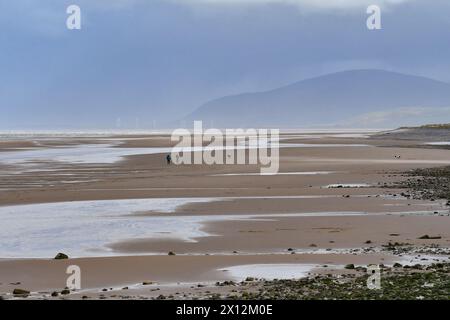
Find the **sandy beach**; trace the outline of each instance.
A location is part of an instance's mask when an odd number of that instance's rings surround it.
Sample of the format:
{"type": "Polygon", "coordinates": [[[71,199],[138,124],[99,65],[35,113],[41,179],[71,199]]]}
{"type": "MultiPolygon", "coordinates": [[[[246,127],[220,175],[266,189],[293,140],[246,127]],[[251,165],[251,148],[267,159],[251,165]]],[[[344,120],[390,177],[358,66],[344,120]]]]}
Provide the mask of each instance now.
{"type": "Polygon", "coordinates": [[[267,176],[259,174],[259,165],[167,165],[164,158],[173,145],[168,135],[128,135],[72,137],[18,137],[0,140],[0,241],[0,295],[5,299],[14,298],[13,289],[20,288],[31,292],[28,298],[59,298],[50,294],[66,287],[68,265],[80,266],[82,289],[69,292],[64,298],[125,298],[148,299],[162,295],[177,298],[206,297],[206,292],[229,293],[234,286],[217,286],[215,282],[243,280],[247,277],[298,278],[310,273],[325,274],[353,273],[343,267],[348,264],[359,265],[447,261],[450,244],[450,219],[446,201],[413,199],[406,190],[392,187],[394,183],[407,179],[405,172],[412,169],[450,166],[450,150],[420,147],[424,141],[377,139],[364,132],[290,132],[281,135],[280,162],[279,174],[267,176]],[[408,244],[418,249],[410,255],[397,254],[385,249],[387,245],[394,242],[408,244]],[[420,255],[419,248],[442,248],[434,254],[420,255]],[[67,254],[69,259],[53,260],[58,251],[67,254]],[[433,239],[419,239],[427,234],[433,239]],[[260,266],[267,267],[258,273],[260,266]]]}

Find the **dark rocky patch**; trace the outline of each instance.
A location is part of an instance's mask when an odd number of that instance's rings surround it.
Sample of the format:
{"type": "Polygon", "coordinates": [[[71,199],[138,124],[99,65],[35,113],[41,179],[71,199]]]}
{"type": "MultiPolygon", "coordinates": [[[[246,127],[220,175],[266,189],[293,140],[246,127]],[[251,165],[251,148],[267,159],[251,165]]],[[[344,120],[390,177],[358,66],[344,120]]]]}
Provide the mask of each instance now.
{"type": "Polygon", "coordinates": [[[55,257],[54,259],[57,260],[69,259],[68,255],[67,255],[63,253],[58,253],[55,257]]]}

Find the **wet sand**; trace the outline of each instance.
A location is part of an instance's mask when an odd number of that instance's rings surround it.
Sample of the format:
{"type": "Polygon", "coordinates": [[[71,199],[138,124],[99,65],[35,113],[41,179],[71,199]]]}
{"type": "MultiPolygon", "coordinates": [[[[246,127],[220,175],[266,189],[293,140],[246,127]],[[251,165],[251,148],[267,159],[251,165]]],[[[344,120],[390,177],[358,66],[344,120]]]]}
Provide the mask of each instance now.
{"type": "MultiPolygon", "coordinates": [[[[450,165],[450,150],[416,148],[416,141],[371,140],[365,137],[352,137],[332,136],[328,134],[299,138],[287,136],[283,143],[319,144],[340,144],[335,147],[304,147],[282,148],[280,152],[280,172],[309,172],[326,171],[331,173],[321,174],[260,176],[238,174],[260,171],[257,165],[199,165],[167,166],[163,154],[125,156],[122,161],[110,164],[101,163],[81,164],[42,161],[31,166],[0,163],[0,206],[73,201],[158,198],[212,197],[214,201],[181,205],[173,212],[159,212],[151,209],[131,214],[130,218],[172,217],[176,221],[187,216],[224,216],[228,218],[201,222],[198,227],[207,235],[188,242],[177,239],[151,239],[145,238],[119,239],[106,245],[114,257],[83,258],[60,261],[52,260],[57,251],[46,259],[0,259],[0,294],[9,297],[13,289],[18,287],[40,292],[64,289],[67,265],[73,264],[81,266],[83,292],[97,297],[102,288],[130,286],[147,280],[166,285],[182,283],[174,288],[189,287],[190,283],[209,283],[231,279],[229,274],[217,270],[236,265],[262,263],[294,263],[344,265],[350,263],[365,265],[372,263],[390,263],[403,259],[382,249],[389,242],[408,243],[412,245],[450,247],[450,219],[445,202],[413,200],[400,195],[403,190],[387,188],[382,186],[404,179],[403,172],[409,169],[450,165]],[[363,184],[371,187],[351,188],[326,188],[333,184],[363,184]],[[441,237],[438,239],[417,239],[425,234],[441,237]],[[167,256],[168,251],[176,252],[177,256],[167,256]],[[360,250],[355,254],[350,253],[350,249],[360,250]],[[346,144],[368,145],[355,147],[346,144]]],[[[123,142],[113,148],[143,148],[172,146],[168,136],[138,136],[74,138],[14,141],[0,141],[0,153],[20,148],[51,148],[72,145],[123,142]]],[[[125,291],[137,297],[154,297],[171,288],[153,291],[147,288],[137,287],[125,291]]],[[[75,293],[67,297],[79,298],[82,293],[75,293]]],[[[55,237],[65,236],[55,233],[55,237]]]]}
{"type": "Polygon", "coordinates": [[[312,250],[316,248],[329,249],[379,247],[390,242],[406,243],[416,245],[438,244],[444,246],[450,246],[450,239],[448,235],[450,224],[448,216],[352,216],[337,217],[333,216],[311,217],[312,216],[289,218],[275,216],[265,217],[263,221],[256,220],[218,222],[208,224],[204,229],[213,236],[199,238],[197,242],[186,242],[174,240],[155,240],[137,239],[110,245],[112,249],[124,253],[136,253],[155,252],[163,254],[169,251],[185,254],[217,253],[230,254],[234,252],[244,254],[255,253],[276,253],[287,252],[288,247],[298,251],[307,250],[312,250]],[[440,239],[430,240],[417,239],[426,234],[444,237],[440,239]],[[370,244],[365,243],[370,239],[370,244]]]}

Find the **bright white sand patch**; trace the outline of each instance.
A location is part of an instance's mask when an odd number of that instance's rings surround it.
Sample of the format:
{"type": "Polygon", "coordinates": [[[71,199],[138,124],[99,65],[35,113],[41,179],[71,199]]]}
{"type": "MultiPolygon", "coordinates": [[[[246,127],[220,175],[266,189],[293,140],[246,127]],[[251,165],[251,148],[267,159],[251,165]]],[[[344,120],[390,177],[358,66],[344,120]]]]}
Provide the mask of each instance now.
{"type": "MultiPolygon", "coordinates": [[[[175,216],[162,216],[138,215],[142,213],[152,211],[172,213],[180,206],[191,203],[200,203],[232,200],[238,198],[161,198],[159,199],[101,200],[6,206],[0,207],[0,258],[11,258],[53,257],[57,252],[64,251],[72,257],[118,255],[104,248],[108,244],[132,239],[153,238],[158,238],[180,239],[184,241],[193,241],[197,238],[211,235],[200,230],[205,223],[215,221],[257,219],[270,221],[277,217],[308,216],[308,214],[253,215],[175,216]]],[[[338,213],[310,213],[314,216],[335,214],[339,215],[356,214],[347,212],[338,213]]],[[[287,199],[297,197],[279,197],[287,199]]],[[[268,197],[258,197],[262,199],[268,197]]]]}
{"type": "Polygon", "coordinates": [[[323,175],[337,173],[333,171],[311,171],[309,172],[279,172],[272,174],[262,173],[258,172],[254,173],[239,173],[221,174],[217,174],[211,176],[260,176],[287,175],[323,175]]]}
{"type": "Polygon", "coordinates": [[[205,235],[200,228],[203,217],[152,217],[126,216],[135,213],[153,210],[165,212],[173,212],[177,207],[187,203],[204,202],[213,201],[213,198],[197,198],[191,199],[175,198],[173,199],[149,199],[86,201],[21,205],[0,207],[0,257],[4,258],[11,257],[52,257],[58,252],[62,251],[67,253],[71,256],[81,256],[110,255],[103,247],[109,243],[121,240],[140,238],[158,238],[162,237],[179,238],[189,241],[193,237],[199,237],[205,235]]]}
{"type": "Polygon", "coordinates": [[[49,148],[35,149],[24,151],[20,151],[4,152],[0,153],[0,163],[9,165],[24,164],[36,162],[44,162],[48,161],[69,163],[74,164],[90,164],[94,163],[103,164],[111,164],[122,160],[125,156],[146,154],[167,153],[171,151],[171,148],[123,148],[115,147],[111,144],[91,144],[87,145],[80,145],[73,147],[49,148]]]}
{"type": "MultiPolygon", "coordinates": [[[[272,198],[287,199],[310,199],[337,196],[282,196],[278,197],[251,197],[235,198],[231,197],[217,198],[168,198],[113,200],[82,201],[6,206],[0,207],[0,258],[51,258],[58,252],[64,252],[73,257],[121,255],[106,248],[108,244],[135,239],[176,239],[193,242],[202,237],[212,236],[201,229],[206,222],[246,220],[273,221],[278,219],[292,217],[346,216],[369,215],[365,212],[317,212],[251,214],[193,215],[188,213],[174,216],[170,214],[181,206],[192,203],[201,203],[242,199],[268,199],[272,198]],[[152,211],[168,213],[166,216],[156,216],[151,214],[144,214],[152,211]]],[[[422,212],[402,212],[389,214],[429,214],[429,210],[422,212]]]]}
{"type": "Polygon", "coordinates": [[[308,264],[253,264],[249,265],[242,265],[227,267],[218,271],[223,271],[229,273],[231,277],[238,281],[244,281],[247,277],[262,278],[269,280],[278,279],[297,279],[302,278],[307,276],[309,272],[318,267],[318,265],[308,264]]]}
{"type": "Polygon", "coordinates": [[[442,146],[450,145],[450,142],[430,142],[425,144],[429,145],[442,146]]]}

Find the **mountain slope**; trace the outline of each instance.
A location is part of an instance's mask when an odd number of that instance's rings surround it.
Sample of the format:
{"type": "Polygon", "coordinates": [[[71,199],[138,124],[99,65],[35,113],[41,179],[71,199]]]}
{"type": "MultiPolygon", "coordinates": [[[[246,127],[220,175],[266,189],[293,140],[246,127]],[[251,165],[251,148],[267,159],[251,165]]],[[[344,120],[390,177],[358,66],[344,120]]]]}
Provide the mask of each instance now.
{"type": "MultiPolygon", "coordinates": [[[[417,116],[424,112],[435,111],[442,108],[450,108],[450,84],[426,78],[379,70],[351,70],[327,75],[297,82],[287,86],[264,92],[247,93],[220,98],[209,102],[200,107],[184,119],[185,121],[202,120],[208,124],[212,123],[216,126],[241,126],[245,127],[264,126],[296,127],[304,126],[338,125],[350,124],[354,126],[367,126],[372,116],[377,125],[381,125],[380,117],[391,121],[389,114],[396,111],[397,117],[401,118],[410,113],[417,116]]],[[[450,115],[450,110],[444,111],[444,115],[450,115]]]]}

